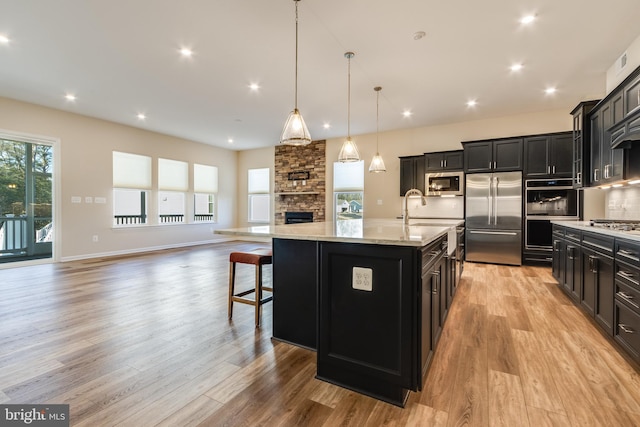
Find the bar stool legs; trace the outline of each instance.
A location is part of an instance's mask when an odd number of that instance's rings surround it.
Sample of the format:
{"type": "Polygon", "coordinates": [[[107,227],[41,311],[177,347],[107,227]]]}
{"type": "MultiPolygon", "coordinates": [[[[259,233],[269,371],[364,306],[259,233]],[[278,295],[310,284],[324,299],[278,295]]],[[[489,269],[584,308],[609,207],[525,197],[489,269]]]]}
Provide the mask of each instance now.
{"type": "Polygon", "coordinates": [[[266,249],[261,249],[248,252],[231,252],[230,257],[229,284],[228,318],[232,320],[233,310],[233,303],[238,302],[255,306],[255,324],[258,328],[260,324],[261,308],[263,304],[272,300],[272,296],[263,297],[263,290],[272,291],[272,287],[263,286],[263,277],[262,266],[272,262],[272,255],[270,250],[266,249]],[[252,264],[255,265],[255,288],[236,293],[235,289],[236,263],[252,264]],[[246,295],[254,293],[254,298],[247,298],[246,295]]]}

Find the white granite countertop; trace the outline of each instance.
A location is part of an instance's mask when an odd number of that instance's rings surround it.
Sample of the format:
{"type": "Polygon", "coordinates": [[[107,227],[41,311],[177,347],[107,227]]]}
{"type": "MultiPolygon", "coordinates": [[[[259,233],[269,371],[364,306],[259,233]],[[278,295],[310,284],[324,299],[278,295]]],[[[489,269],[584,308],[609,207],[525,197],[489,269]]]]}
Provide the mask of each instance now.
{"type": "Polygon", "coordinates": [[[428,244],[449,232],[457,226],[464,224],[464,220],[427,219],[412,219],[407,227],[400,219],[365,219],[337,222],[318,222],[283,225],[267,225],[228,229],[215,230],[214,233],[235,236],[246,236],[280,238],[303,240],[327,241],[420,247],[428,244]]]}
{"type": "Polygon", "coordinates": [[[591,226],[589,221],[567,220],[552,220],[551,223],[585,231],[601,234],[613,237],[626,239],[640,242],[640,231],[622,231],[609,229],[607,228],[591,226]]]}

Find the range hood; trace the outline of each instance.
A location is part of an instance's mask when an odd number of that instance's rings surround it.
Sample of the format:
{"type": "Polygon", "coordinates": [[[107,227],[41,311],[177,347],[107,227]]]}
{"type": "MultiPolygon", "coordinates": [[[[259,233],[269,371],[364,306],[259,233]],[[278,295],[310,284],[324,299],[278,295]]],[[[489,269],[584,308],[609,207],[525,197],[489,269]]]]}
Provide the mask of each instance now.
{"type": "Polygon", "coordinates": [[[640,145],[640,109],[637,112],[626,119],[618,123],[614,126],[610,128],[611,142],[611,148],[616,149],[632,148],[633,146],[640,145]]]}

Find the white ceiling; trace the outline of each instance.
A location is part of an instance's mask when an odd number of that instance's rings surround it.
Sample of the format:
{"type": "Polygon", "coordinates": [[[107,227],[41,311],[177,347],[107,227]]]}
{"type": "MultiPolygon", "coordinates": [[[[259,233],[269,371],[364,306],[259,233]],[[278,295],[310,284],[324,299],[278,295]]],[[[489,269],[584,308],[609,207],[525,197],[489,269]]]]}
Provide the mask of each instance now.
{"type": "MultiPolygon", "coordinates": [[[[314,139],[344,136],[347,132],[347,51],[355,52],[351,69],[351,135],[375,132],[376,97],[373,86],[381,85],[380,126],[381,131],[464,121],[535,111],[563,108],[569,112],[579,101],[604,96],[606,71],[639,34],[640,6],[637,0],[483,0],[302,0],[299,4],[299,107],[314,139]],[[523,14],[533,12],[538,16],[533,25],[524,28],[518,21],[523,14]],[[523,70],[515,74],[508,69],[513,62],[523,62],[523,70]],[[544,89],[551,84],[559,89],[555,96],[544,95],[544,89]],[[479,105],[471,110],[465,106],[468,99],[477,99],[479,105]],[[426,37],[417,41],[412,38],[416,31],[426,31],[426,37]],[[401,116],[404,109],[412,110],[411,118],[401,116]]],[[[295,4],[289,0],[0,0],[0,34],[10,38],[9,45],[0,45],[0,95],[227,148],[241,150],[277,144],[285,120],[294,103],[295,4]],[[181,46],[191,47],[195,53],[189,60],[178,55],[181,46]],[[252,81],[262,86],[256,93],[247,88],[252,81]],[[75,103],[64,99],[67,92],[77,95],[75,103]],[[140,111],[148,116],[144,122],[135,117],[140,111]]]]}

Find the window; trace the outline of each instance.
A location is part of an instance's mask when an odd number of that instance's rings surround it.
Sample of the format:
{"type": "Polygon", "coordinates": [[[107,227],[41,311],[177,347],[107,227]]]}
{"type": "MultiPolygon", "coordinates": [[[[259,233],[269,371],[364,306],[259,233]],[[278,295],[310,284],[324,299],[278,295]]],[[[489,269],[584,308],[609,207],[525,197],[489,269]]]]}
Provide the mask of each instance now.
{"type": "Polygon", "coordinates": [[[258,169],[248,169],[248,222],[270,222],[270,177],[269,168],[262,168],[258,169]]]}
{"type": "Polygon", "coordinates": [[[180,161],[158,158],[158,207],[159,223],[163,224],[178,223],[185,223],[185,218],[186,194],[189,185],[188,180],[188,163],[180,161]]]}
{"type": "Polygon", "coordinates": [[[147,195],[148,191],[151,187],[151,158],[146,156],[114,151],[113,156],[113,193],[114,225],[119,226],[128,225],[147,224],[147,195]]]}
{"type": "Polygon", "coordinates": [[[216,222],[216,198],[218,190],[218,168],[213,166],[194,164],[194,222],[216,222]]]}
{"type": "Polygon", "coordinates": [[[356,162],[334,162],[334,195],[336,216],[335,217],[338,234],[343,230],[348,235],[362,233],[363,204],[364,180],[364,161],[356,162]]]}

